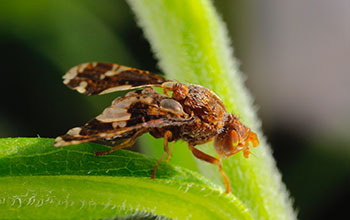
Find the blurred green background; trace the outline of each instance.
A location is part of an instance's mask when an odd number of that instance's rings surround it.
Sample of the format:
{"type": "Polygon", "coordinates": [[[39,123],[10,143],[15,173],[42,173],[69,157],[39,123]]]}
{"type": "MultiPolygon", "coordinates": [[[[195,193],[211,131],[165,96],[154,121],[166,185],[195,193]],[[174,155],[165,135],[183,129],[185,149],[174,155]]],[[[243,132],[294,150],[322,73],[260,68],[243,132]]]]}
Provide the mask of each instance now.
{"type": "MultiPolygon", "coordinates": [[[[327,1],[307,0],[303,1],[243,0],[219,0],[214,3],[226,24],[235,49],[235,54],[241,61],[241,69],[247,76],[246,83],[255,98],[255,102],[267,137],[272,146],[277,165],[283,174],[283,179],[295,201],[295,207],[299,212],[299,219],[335,219],[345,214],[350,195],[350,113],[350,100],[349,95],[350,71],[348,66],[350,51],[350,1],[327,1]]],[[[87,97],[70,90],[63,85],[61,77],[69,68],[82,62],[99,61],[112,62],[160,73],[147,41],[135,22],[132,12],[124,1],[108,0],[75,0],[65,1],[31,0],[2,0],[0,6],[0,49],[1,53],[0,120],[0,137],[55,137],[65,133],[69,128],[83,124],[101,112],[119,94],[112,94],[94,97],[87,97]]]]}

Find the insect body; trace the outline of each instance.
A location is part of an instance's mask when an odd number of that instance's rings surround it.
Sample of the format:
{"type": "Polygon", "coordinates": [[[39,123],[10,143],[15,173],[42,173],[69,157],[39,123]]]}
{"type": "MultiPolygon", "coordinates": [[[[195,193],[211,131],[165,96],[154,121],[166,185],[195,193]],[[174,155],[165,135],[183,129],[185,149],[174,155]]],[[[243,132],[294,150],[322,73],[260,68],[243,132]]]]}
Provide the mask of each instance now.
{"type": "Polygon", "coordinates": [[[114,64],[93,62],[79,65],[69,70],[63,78],[66,85],[71,88],[87,95],[95,95],[138,88],[142,89],[129,92],[124,96],[116,99],[99,115],[83,126],[70,129],[65,135],[56,138],[54,146],[58,147],[86,142],[94,142],[105,141],[113,143],[117,140],[125,139],[125,141],[107,151],[94,153],[98,156],[107,154],[116,150],[132,146],[138,137],[147,132],[156,138],[164,138],[164,152],[153,169],[152,178],[155,178],[156,169],[166,154],[168,154],[166,161],[171,157],[173,145],[169,148],[168,143],[180,140],[186,141],[194,156],[201,160],[217,165],[226,185],[226,192],[230,192],[230,183],[222,168],[220,157],[228,157],[241,151],[247,159],[251,146],[255,147],[259,144],[257,135],[239,121],[234,114],[227,113],[225,106],[216,94],[210,90],[199,85],[187,85],[171,81],[149,72],[114,64]],[[195,146],[200,145],[213,140],[215,148],[219,156],[215,158],[199,150],[195,146]],[[151,87],[161,87],[164,91],[164,95],[155,91],[151,87]],[[172,95],[167,95],[170,90],[172,95]]]}

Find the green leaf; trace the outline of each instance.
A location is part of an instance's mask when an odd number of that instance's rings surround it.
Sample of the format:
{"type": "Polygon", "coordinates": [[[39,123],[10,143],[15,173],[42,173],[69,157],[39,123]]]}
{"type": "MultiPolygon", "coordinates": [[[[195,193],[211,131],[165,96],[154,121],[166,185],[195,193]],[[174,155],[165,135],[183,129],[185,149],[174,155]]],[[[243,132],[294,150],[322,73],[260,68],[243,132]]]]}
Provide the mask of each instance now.
{"type": "Polygon", "coordinates": [[[214,184],[194,172],[164,163],[159,166],[156,179],[150,180],[151,173],[156,160],[137,153],[121,150],[105,156],[95,157],[93,151],[107,150],[105,146],[90,143],[73,146],[58,148],[53,147],[53,139],[31,138],[0,139],[0,211],[2,219],[91,219],[112,218],[133,213],[152,213],[170,218],[185,219],[189,217],[196,219],[252,219],[244,205],[231,194],[225,194],[214,184]]]}
{"type": "MultiPolygon", "coordinates": [[[[179,0],[175,1],[153,0],[127,0],[133,10],[140,25],[143,29],[146,36],[150,42],[156,56],[159,60],[159,65],[169,78],[182,82],[199,84],[213,90],[224,102],[229,110],[238,115],[243,122],[259,134],[260,146],[252,150],[254,155],[247,159],[240,154],[235,155],[223,161],[225,171],[228,175],[231,181],[233,193],[247,206],[255,219],[296,219],[287,191],[281,180],[281,176],[276,167],[269,147],[260,127],[261,123],[256,114],[251,97],[244,85],[244,78],[238,69],[238,63],[232,55],[232,51],[225,26],[216,12],[210,0],[179,0]]],[[[198,161],[196,169],[220,185],[222,180],[216,166],[206,164],[202,161],[198,161]]],[[[180,162],[183,155],[188,155],[189,151],[184,148],[177,149],[175,145],[173,160],[180,162]]],[[[212,144],[199,147],[205,151],[215,155],[212,144]]],[[[196,160],[192,158],[185,161],[190,164],[189,160],[196,160]]]]}

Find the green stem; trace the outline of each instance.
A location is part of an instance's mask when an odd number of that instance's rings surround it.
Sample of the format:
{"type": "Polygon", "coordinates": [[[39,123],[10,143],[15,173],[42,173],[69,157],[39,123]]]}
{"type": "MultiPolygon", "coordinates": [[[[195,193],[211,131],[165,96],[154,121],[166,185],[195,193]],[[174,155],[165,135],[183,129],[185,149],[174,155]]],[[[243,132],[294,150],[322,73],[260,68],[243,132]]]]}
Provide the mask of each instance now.
{"type": "MultiPolygon", "coordinates": [[[[253,156],[246,160],[240,153],[224,161],[224,168],[231,181],[233,193],[247,206],[255,219],[296,219],[288,194],[281,180],[281,176],[276,167],[270,149],[261,131],[260,123],[254,110],[252,99],[244,84],[243,75],[239,72],[237,63],[233,57],[225,26],[217,14],[210,0],[178,0],[174,1],[154,0],[128,0],[135,14],[159,61],[159,65],[169,78],[183,82],[200,84],[211,89],[221,97],[228,109],[239,116],[243,122],[257,132],[260,140],[259,148],[253,149],[253,156]]],[[[222,182],[215,166],[197,162],[198,169],[205,175],[218,182],[222,182]]],[[[184,148],[176,149],[178,155],[174,155],[174,160],[179,164],[183,159],[182,155],[188,155],[188,150],[184,148]]],[[[213,149],[208,151],[213,153],[213,149]]],[[[195,160],[189,158],[185,160],[195,160]]]]}

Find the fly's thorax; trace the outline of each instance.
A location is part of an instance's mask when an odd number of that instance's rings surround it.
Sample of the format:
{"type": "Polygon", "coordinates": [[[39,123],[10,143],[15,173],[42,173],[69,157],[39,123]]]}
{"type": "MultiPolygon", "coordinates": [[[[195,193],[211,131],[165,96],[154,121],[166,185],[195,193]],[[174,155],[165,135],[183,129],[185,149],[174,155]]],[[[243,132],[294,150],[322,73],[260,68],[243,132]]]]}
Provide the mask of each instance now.
{"type": "Polygon", "coordinates": [[[210,124],[215,130],[221,128],[224,124],[226,116],[226,108],[220,99],[216,95],[215,93],[208,89],[204,87],[197,85],[188,85],[188,93],[185,99],[181,101],[183,107],[185,112],[191,115],[192,114],[194,115],[204,122],[210,124]]]}

